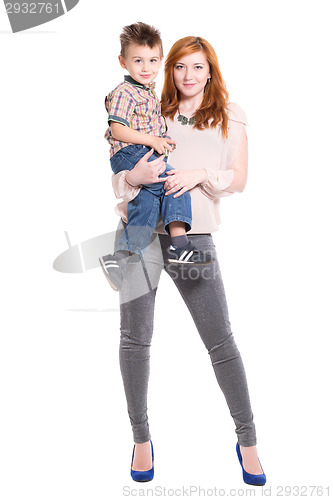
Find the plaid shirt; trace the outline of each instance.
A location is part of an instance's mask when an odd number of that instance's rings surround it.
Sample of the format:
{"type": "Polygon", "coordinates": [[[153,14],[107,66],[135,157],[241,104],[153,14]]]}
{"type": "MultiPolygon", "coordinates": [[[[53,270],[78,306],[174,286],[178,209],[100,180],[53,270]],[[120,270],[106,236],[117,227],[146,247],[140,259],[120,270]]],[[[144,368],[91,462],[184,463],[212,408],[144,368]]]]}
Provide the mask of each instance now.
{"type": "MultiPolygon", "coordinates": [[[[155,86],[154,82],[146,86],[137,82],[128,75],[126,75],[123,83],[119,84],[115,89],[108,94],[105,99],[105,106],[108,113],[108,123],[113,122],[117,122],[141,132],[154,135],[160,137],[166,137],[167,125],[164,117],[161,113],[161,107],[157,96],[154,90],[155,86]]],[[[109,126],[104,136],[110,145],[110,156],[112,157],[117,151],[133,143],[121,142],[112,137],[111,130],[109,126]]]]}

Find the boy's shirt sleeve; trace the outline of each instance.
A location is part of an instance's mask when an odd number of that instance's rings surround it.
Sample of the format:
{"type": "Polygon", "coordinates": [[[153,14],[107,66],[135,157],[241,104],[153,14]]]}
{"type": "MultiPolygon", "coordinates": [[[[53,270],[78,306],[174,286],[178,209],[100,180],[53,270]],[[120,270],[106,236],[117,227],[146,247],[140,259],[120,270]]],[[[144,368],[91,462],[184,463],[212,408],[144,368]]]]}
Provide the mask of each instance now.
{"type": "Polygon", "coordinates": [[[108,122],[117,122],[130,127],[130,119],[134,112],[135,106],[135,102],[133,98],[130,94],[126,89],[121,89],[113,92],[108,95],[105,100],[105,106],[108,113],[108,122]]]}

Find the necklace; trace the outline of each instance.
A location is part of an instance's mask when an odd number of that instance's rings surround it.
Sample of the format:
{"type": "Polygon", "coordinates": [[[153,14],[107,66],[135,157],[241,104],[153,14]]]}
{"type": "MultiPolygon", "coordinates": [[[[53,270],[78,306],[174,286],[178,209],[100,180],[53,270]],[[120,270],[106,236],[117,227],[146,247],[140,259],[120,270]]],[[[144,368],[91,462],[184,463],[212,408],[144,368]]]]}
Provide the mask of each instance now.
{"type": "Polygon", "coordinates": [[[179,109],[178,111],[179,115],[178,114],[177,120],[183,125],[195,125],[193,124],[197,121],[196,120],[195,116],[190,117],[192,118],[187,118],[187,117],[179,113],[179,109]]]}

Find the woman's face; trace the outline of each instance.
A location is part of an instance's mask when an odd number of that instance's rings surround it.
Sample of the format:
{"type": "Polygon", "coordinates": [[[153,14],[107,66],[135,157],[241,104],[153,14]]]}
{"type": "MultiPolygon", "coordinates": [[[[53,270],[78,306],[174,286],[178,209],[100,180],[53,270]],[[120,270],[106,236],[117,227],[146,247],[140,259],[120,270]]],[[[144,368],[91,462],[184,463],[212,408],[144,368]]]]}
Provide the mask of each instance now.
{"type": "Polygon", "coordinates": [[[203,95],[204,89],[208,79],[211,77],[209,64],[204,52],[202,51],[198,51],[183,57],[175,63],[173,73],[175,85],[183,98],[189,98],[203,95]]]}

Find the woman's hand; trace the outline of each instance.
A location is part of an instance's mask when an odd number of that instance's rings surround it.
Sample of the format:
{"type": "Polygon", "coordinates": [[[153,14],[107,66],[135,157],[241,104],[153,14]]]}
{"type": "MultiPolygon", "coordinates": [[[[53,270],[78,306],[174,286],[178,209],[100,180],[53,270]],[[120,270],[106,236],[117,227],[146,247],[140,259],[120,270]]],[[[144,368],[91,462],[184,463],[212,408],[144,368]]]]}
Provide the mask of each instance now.
{"type": "Polygon", "coordinates": [[[207,173],[205,169],[198,169],[183,171],[174,169],[165,173],[169,176],[164,184],[164,188],[167,196],[176,192],[177,192],[174,196],[174,198],[178,197],[190,190],[197,185],[205,181],[207,177],[207,173]]]}
{"type": "Polygon", "coordinates": [[[160,182],[169,179],[166,177],[158,177],[165,171],[166,165],[163,160],[164,156],[160,156],[160,157],[150,162],[148,160],[154,152],[154,149],[152,149],[144,155],[135,166],[133,169],[126,174],[126,181],[134,187],[136,187],[142,184],[148,184],[160,182]]]}

